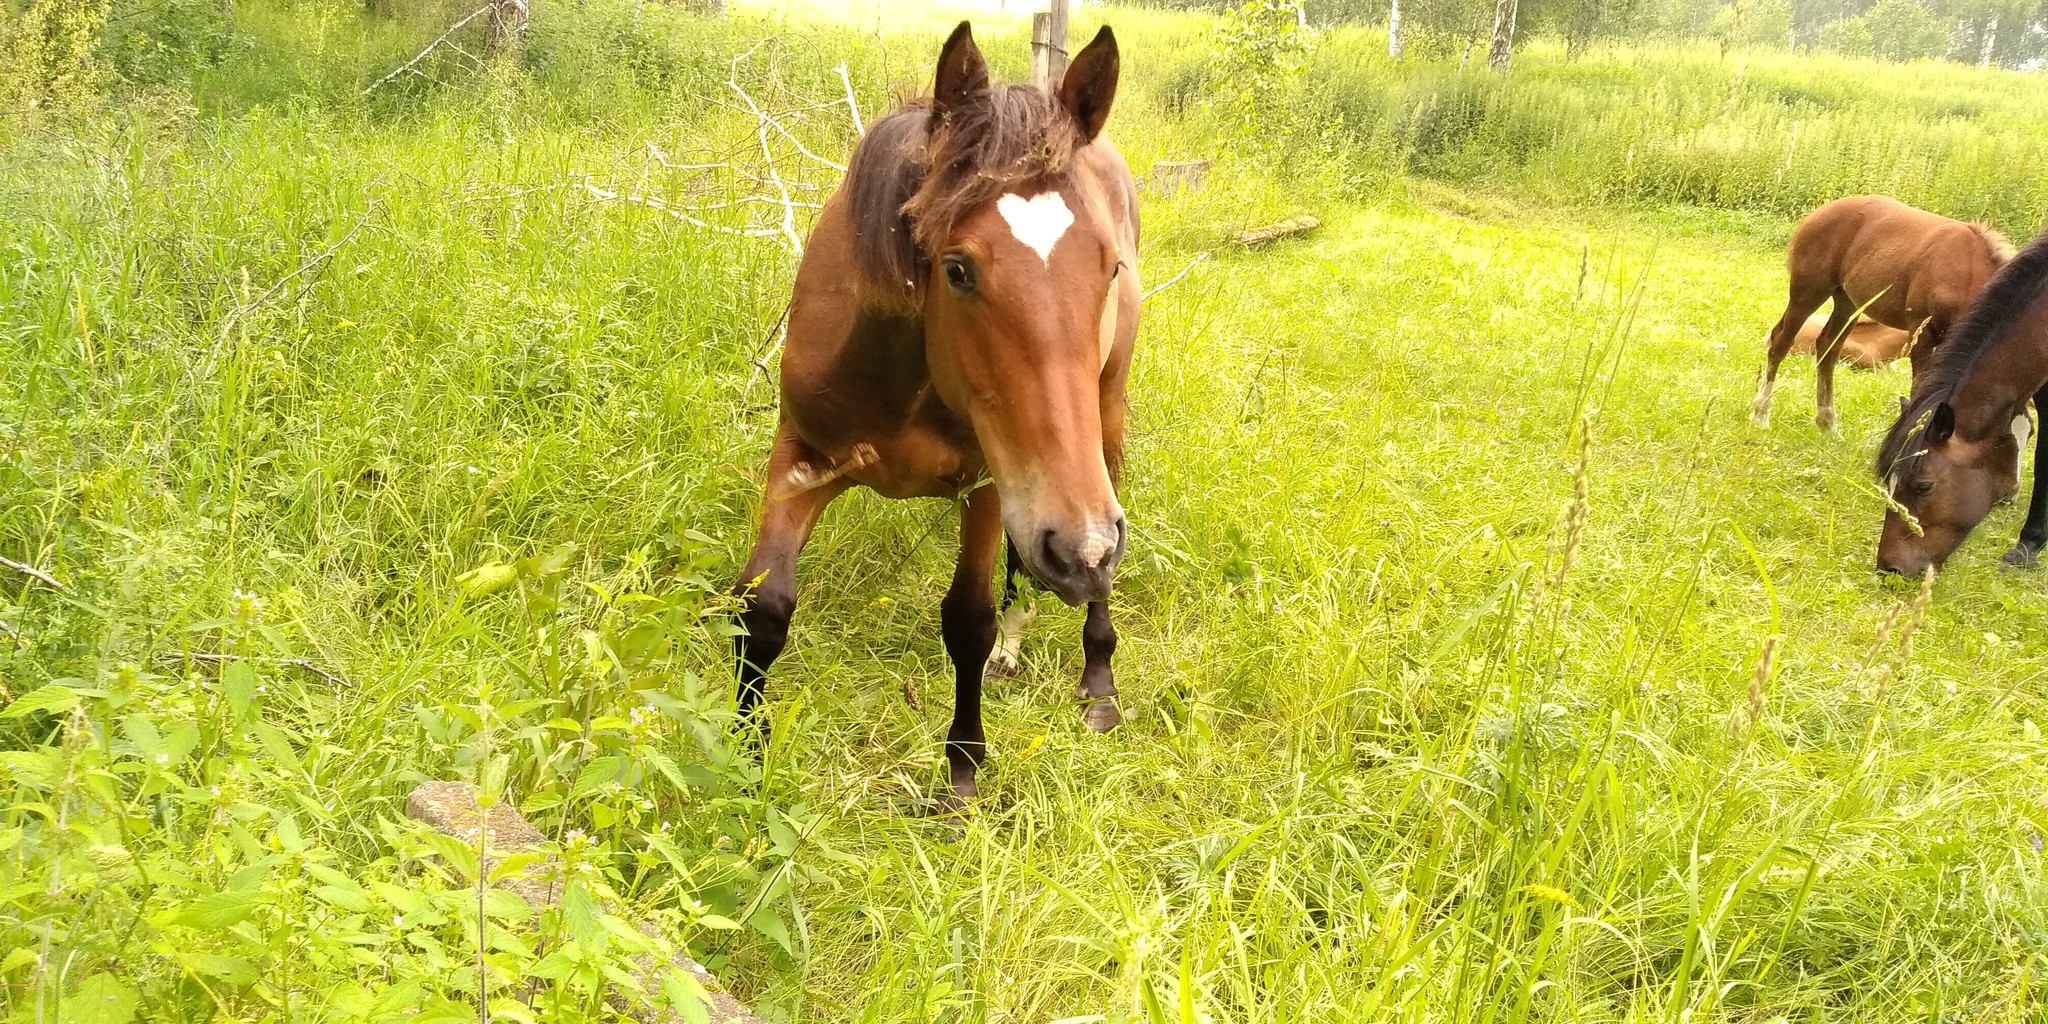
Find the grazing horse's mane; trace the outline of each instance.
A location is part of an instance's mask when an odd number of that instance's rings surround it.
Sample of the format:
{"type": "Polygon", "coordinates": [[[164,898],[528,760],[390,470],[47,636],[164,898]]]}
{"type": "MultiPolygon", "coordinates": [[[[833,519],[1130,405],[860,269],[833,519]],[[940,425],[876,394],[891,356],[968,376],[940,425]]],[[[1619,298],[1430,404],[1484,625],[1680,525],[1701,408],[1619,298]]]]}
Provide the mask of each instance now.
{"type": "Polygon", "coordinates": [[[1062,172],[1083,140],[1077,123],[1053,97],[1035,86],[1011,85],[992,88],[978,103],[939,112],[928,97],[910,101],[872,126],[853,152],[842,188],[849,190],[857,267],[878,291],[910,298],[922,289],[931,258],[946,241],[958,219],[971,210],[1031,180],[1062,172]]]}
{"type": "MultiPolygon", "coordinates": [[[[2041,294],[2048,281],[2048,232],[2042,234],[2002,265],[1936,351],[1933,364],[1880,446],[1874,470],[1881,479],[1898,472],[1909,474],[1924,447],[1919,443],[1930,414],[1942,403],[1950,401],[1965,376],[2041,294]]],[[[1974,225],[1988,242],[2010,244],[1990,228],[1974,225]]]]}

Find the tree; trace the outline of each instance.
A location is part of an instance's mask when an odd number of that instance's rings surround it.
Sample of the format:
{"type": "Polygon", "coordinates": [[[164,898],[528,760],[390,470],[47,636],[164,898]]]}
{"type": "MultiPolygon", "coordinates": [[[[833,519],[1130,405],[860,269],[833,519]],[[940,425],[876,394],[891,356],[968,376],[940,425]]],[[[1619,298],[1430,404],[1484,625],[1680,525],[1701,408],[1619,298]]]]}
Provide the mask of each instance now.
{"type": "Polygon", "coordinates": [[[1492,40],[1487,64],[1491,70],[1504,74],[1509,70],[1518,9],[1518,0],[1496,0],[1492,40]]]}
{"type": "Polygon", "coordinates": [[[1401,34],[1402,18],[1400,0],[1391,0],[1391,4],[1388,25],[1388,48],[1390,57],[1397,60],[1402,57],[1403,47],[1401,34]]]}

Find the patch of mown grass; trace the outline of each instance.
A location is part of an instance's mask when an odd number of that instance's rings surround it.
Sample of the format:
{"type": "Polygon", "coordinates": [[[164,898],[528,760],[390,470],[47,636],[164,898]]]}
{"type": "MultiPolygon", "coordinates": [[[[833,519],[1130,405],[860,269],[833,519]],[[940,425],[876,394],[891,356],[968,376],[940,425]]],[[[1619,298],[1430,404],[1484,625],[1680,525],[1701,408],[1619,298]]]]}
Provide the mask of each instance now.
{"type": "MultiPolygon", "coordinates": [[[[1145,199],[1148,282],[1217,253],[1148,304],[1135,377],[1127,496],[1134,536],[1115,602],[1127,726],[1093,737],[1067,699],[1079,667],[1077,613],[1049,608],[1027,638],[1025,674],[990,688],[988,799],[964,825],[915,818],[937,779],[949,671],[934,623],[951,560],[951,507],[854,495],[835,505],[806,556],[794,646],[770,678],[774,735],[757,757],[731,741],[722,591],[745,551],[773,414],[771,382],[758,372],[793,266],[776,242],[709,233],[582,186],[709,204],[757,191],[757,136],[724,79],[790,108],[836,99],[843,59],[868,117],[928,62],[932,37],[818,25],[782,33],[734,70],[761,24],[602,4],[536,24],[532,61],[351,100],[356,84],[417,45],[386,23],[335,22],[318,57],[290,45],[281,12],[241,4],[276,53],[246,82],[225,64],[202,107],[134,102],[92,123],[19,129],[0,153],[0,468],[0,554],[51,569],[64,594],[0,569],[0,683],[12,709],[1,723],[0,949],[0,1015],[98,995],[160,1019],[474,1019],[478,910],[462,858],[396,823],[413,781],[457,775],[522,804],[586,870],[586,895],[522,940],[517,907],[486,905],[485,968],[500,1019],[604,1019],[596,986],[638,949],[590,911],[615,894],[779,1019],[1452,1020],[1898,1019],[2025,1003],[2041,928],[2042,582],[1995,568],[2019,510],[2002,509],[1948,569],[1905,657],[1881,623],[1915,596],[1868,571],[1882,506],[1864,469],[1904,371],[1842,380],[1843,440],[1810,429],[1796,384],[1769,432],[1744,419],[1763,329],[1778,312],[1785,208],[1687,193],[1614,196],[1563,156],[1550,187],[1505,162],[1476,180],[1531,186],[1497,193],[1400,177],[1385,150],[1313,132],[1243,140],[1158,83],[1199,55],[1199,21],[1131,14],[1131,82],[1113,125],[1132,163],[1215,155],[1205,192],[1145,199]],[[1227,228],[1306,209],[1326,218],[1319,234],[1254,253],[1219,245],[1227,228]]],[[[1691,59],[1648,50],[1546,69],[1540,49],[1516,74],[1598,106],[1607,76],[1711,76],[1691,59]]],[[[823,105],[790,124],[827,158],[851,142],[843,114],[823,105]]],[[[798,194],[832,175],[783,153],[798,194]]],[[[1607,145],[1596,108],[1575,161],[1607,145]]]]}

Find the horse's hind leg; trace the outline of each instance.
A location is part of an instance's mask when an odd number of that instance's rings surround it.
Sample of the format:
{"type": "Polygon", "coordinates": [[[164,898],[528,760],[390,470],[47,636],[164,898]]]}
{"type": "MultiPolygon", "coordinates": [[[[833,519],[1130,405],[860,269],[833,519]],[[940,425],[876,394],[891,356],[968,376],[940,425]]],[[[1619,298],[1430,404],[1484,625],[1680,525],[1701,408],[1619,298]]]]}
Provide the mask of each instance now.
{"type": "Polygon", "coordinates": [[[750,557],[732,591],[743,603],[738,617],[745,631],[734,639],[738,707],[743,721],[752,723],[762,694],[764,675],[786,646],[789,624],[796,604],[796,561],[824,508],[851,485],[844,478],[813,482],[826,468],[826,461],[808,448],[786,426],[778,435],[769,462],[761,527],[750,557]]]}
{"type": "Polygon", "coordinates": [[[1841,355],[1843,340],[1854,316],[1855,305],[1845,293],[1837,291],[1831,313],[1824,329],[1816,341],[1816,423],[1822,431],[1831,434],[1837,433],[1838,421],[1834,398],[1834,381],[1835,369],[1841,355]]]}
{"type": "Polygon", "coordinates": [[[978,794],[977,772],[987,753],[981,715],[981,687],[985,665],[996,640],[995,608],[991,589],[996,549],[1003,536],[998,493],[994,487],[981,487],[969,494],[963,507],[959,556],[951,586],[941,605],[942,638],[956,673],[954,718],[947,735],[946,752],[949,768],[949,792],[938,799],[936,810],[942,814],[957,811],[978,794]]]}
{"type": "MultiPolygon", "coordinates": [[[[2044,464],[2048,464],[2048,426],[2037,425],[2034,438],[2036,451],[2029,511],[2017,543],[2003,558],[2005,564],[2014,568],[2033,568],[2044,545],[2048,545],[2048,473],[2044,473],[2044,464]]],[[[2044,388],[2034,398],[2037,414],[2048,418],[2048,388],[2044,388]]]]}
{"type": "Polygon", "coordinates": [[[1023,632],[1036,617],[1037,610],[1034,602],[1018,603],[1019,594],[1018,585],[1024,570],[1014,542],[1005,540],[1007,554],[1003,594],[1000,607],[996,645],[987,662],[987,675],[991,677],[1008,677],[1017,675],[1021,670],[1021,641],[1023,632]]]}
{"type": "Polygon", "coordinates": [[[1792,348],[1801,327],[1828,297],[1827,291],[1805,287],[1795,272],[1788,304],[1782,316],[1769,332],[1766,359],[1760,373],[1757,393],[1751,409],[1751,421],[1758,426],[1768,426],[1773,397],[1775,378],[1782,361],[1792,348]]]}

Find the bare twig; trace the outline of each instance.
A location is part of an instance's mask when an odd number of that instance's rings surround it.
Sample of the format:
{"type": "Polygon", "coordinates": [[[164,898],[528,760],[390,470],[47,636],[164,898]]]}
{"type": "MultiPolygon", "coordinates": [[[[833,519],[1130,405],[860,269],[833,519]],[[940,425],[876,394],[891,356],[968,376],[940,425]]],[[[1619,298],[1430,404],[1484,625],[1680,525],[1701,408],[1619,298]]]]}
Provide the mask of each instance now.
{"type": "Polygon", "coordinates": [[[658,198],[637,193],[623,193],[611,191],[585,181],[580,183],[580,187],[593,197],[603,200],[627,203],[656,211],[704,230],[741,237],[775,237],[782,233],[779,229],[741,229],[712,224],[691,215],[683,209],[658,198]]]}
{"type": "Polygon", "coordinates": [[[787,303],[771,332],[771,339],[761,352],[754,357],[753,362],[755,369],[750,377],[745,391],[749,392],[762,375],[768,373],[768,363],[780,349],[787,337],[787,326],[790,307],[787,303]]]}
{"type": "Polygon", "coordinates": [[[1178,273],[1166,281],[1149,289],[1142,294],[1141,301],[1149,298],[1182,280],[1199,264],[1211,256],[1211,252],[1206,251],[1199,254],[1192,260],[1178,273]]]}
{"type": "Polygon", "coordinates": [[[201,376],[208,379],[212,376],[222,348],[238,322],[281,290],[284,286],[327,261],[356,235],[376,212],[377,202],[373,199],[362,217],[338,240],[323,251],[274,283],[255,299],[246,301],[230,312],[223,320],[220,333],[210,353],[201,376]]]}
{"type": "Polygon", "coordinates": [[[856,138],[865,134],[864,125],[851,83],[847,66],[843,61],[836,70],[845,88],[845,102],[852,120],[856,138]]]}
{"type": "Polygon", "coordinates": [[[491,12],[496,4],[487,4],[456,22],[407,62],[373,82],[362,91],[362,95],[367,95],[379,87],[407,72],[414,70],[427,56],[444,43],[456,32],[471,22],[491,12]]]}
{"type": "Polygon", "coordinates": [[[343,677],[309,660],[300,658],[276,658],[205,652],[172,651],[159,655],[159,660],[167,662],[187,661],[218,665],[236,662],[274,665],[294,668],[316,676],[337,687],[352,689],[352,684],[343,677]]]}
{"type": "Polygon", "coordinates": [[[69,587],[46,571],[29,564],[2,557],[0,557],[0,566],[29,577],[55,590],[68,591],[69,587]]]}

